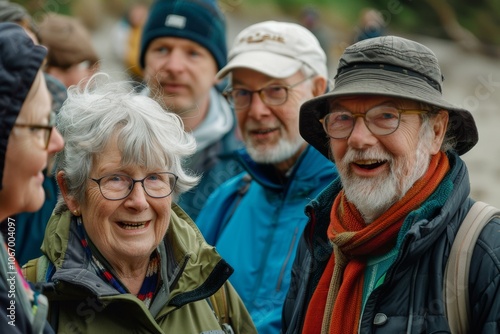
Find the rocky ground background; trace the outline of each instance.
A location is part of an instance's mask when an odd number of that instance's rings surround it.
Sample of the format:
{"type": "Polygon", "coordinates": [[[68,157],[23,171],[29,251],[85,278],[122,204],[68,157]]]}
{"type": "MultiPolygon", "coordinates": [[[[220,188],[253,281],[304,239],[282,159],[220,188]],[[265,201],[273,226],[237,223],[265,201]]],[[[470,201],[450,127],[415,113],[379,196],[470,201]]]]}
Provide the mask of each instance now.
{"type": "MultiPolygon", "coordinates": [[[[479,131],[479,142],[477,146],[463,156],[468,166],[470,173],[472,195],[475,199],[486,201],[500,208],[500,60],[475,53],[467,52],[452,42],[421,36],[404,36],[420,42],[431,48],[436,54],[440,62],[445,79],[444,86],[444,96],[454,103],[470,110],[474,115],[479,131]]],[[[93,32],[93,39],[102,59],[102,69],[110,74],[113,78],[120,79],[125,78],[123,67],[112,48],[111,32],[117,19],[102,18],[99,25],[93,32]]],[[[293,21],[288,17],[271,16],[264,12],[257,18],[253,19],[239,12],[227,11],[228,41],[230,46],[237,33],[250,24],[260,21],[269,19],[293,21]]],[[[342,50],[346,46],[345,35],[331,31],[332,45],[330,55],[330,74],[333,79],[337,59],[342,50]]]]}

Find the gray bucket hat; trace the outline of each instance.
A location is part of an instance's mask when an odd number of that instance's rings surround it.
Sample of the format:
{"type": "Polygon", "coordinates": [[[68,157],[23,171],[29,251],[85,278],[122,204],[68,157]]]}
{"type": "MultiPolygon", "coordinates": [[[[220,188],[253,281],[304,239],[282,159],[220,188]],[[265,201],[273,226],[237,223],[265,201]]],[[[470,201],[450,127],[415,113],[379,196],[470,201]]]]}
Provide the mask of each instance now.
{"type": "Polygon", "coordinates": [[[452,135],[456,142],[456,151],[460,156],[470,150],[478,142],[478,132],[472,115],[468,110],[460,108],[443,99],[441,87],[443,79],[435,54],[425,46],[416,42],[396,36],[384,36],[361,41],[348,47],[340,59],[335,80],[335,86],[330,92],[305,102],[300,108],[300,133],[304,139],[325,156],[329,158],[329,140],[319,120],[328,113],[329,102],[340,97],[359,95],[382,95],[413,100],[433,105],[449,111],[449,121],[447,133],[452,135]]]}

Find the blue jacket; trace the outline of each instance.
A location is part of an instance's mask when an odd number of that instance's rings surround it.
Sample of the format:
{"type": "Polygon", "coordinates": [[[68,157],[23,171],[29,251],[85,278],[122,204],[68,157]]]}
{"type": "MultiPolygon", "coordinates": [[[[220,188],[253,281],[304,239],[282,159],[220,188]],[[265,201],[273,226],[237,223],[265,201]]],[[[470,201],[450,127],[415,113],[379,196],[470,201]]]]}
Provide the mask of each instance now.
{"type": "MultiPolygon", "coordinates": [[[[400,249],[395,261],[387,271],[384,282],[371,293],[365,305],[360,323],[359,333],[450,333],[445,311],[443,293],[443,276],[451,246],[460,225],[473,203],[469,197],[470,187],[467,169],[462,160],[455,154],[449,154],[451,169],[434,194],[418,209],[408,215],[404,223],[411,223],[409,230],[403,235],[400,249]],[[436,205],[437,193],[443,187],[451,188],[451,194],[442,200],[442,204],[436,205]]],[[[341,188],[341,183],[337,179],[329,186],[308,206],[307,210],[310,220],[301,238],[292,272],[292,280],[283,310],[283,333],[301,333],[308,304],[333,250],[326,236],[332,204],[341,188]]],[[[469,300],[472,313],[469,324],[472,333],[500,333],[500,219],[494,219],[485,226],[480,235],[471,260],[469,283],[469,300]]]]}
{"type": "Polygon", "coordinates": [[[244,150],[239,151],[239,158],[247,172],[234,177],[217,188],[209,198],[197,219],[197,223],[208,243],[215,245],[220,254],[234,267],[235,271],[230,280],[248,309],[260,334],[279,333],[281,325],[281,316],[282,304],[289,286],[291,268],[299,237],[307,221],[304,210],[306,204],[337,176],[335,165],[312,147],[308,147],[300,157],[288,178],[282,180],[272,165],[258,164],[252,161],[244,150]]]}

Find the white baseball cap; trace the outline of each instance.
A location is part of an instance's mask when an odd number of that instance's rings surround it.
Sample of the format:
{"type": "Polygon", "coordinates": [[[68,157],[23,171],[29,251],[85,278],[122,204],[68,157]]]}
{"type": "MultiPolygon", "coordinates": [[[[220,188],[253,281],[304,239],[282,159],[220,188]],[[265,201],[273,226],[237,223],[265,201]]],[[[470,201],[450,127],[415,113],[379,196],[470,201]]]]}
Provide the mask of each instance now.
{"type": "Polygon", "coordinates": [[[266,21],[249,26],[238,34],[234,41],[232,48],[229,52],[227,65],[217,73],[217,79],[223,78],[236,68],[245,68],[257,71],[274,78],[285,78],[295,74],[305,63],[318,75],[328,78],[326,56],[317,39],[309,30],[302,26],[294,23],[271,21],[266,21]]]}

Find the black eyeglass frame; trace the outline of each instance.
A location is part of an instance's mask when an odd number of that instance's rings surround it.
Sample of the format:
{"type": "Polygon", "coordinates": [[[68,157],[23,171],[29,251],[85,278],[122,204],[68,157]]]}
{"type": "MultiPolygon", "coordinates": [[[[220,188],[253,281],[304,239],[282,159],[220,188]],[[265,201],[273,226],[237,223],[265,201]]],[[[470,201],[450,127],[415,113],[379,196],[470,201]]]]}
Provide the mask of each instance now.
{"type": "Polygon", "coordinates": [[[101,194],[105,199],[112,201],[116,201],[121,200],[126,198],[130,195],[134,188],[136,183],[141,183],[142,187],[144,191],[149,197],[154,198],[165,198],[171,195],[174,191],[179,177],[175,174],[170,172],[162,172],[158,173],[153,173],[146,176],[142,179],[135,179],[125,174],[111,174],[105,175],[97,179],[93,178],[88,178],[97,183],[101,194]],[[128,178],[132,183],[127,194],[125,196],[118,198],[108,198],[103,192],[101,188],[101,181],[105,178],[116,175],[117,176],[124,177],[128,178]],[[169,175],[173,177],[173,183],[174,184],[170,185],[171,191],[167,195],[159,196],[154,196],[148,193],[147,188],[143,185],[145,180],[152,175],[158,175],[160,174],[165,174],[169,175]]]}

